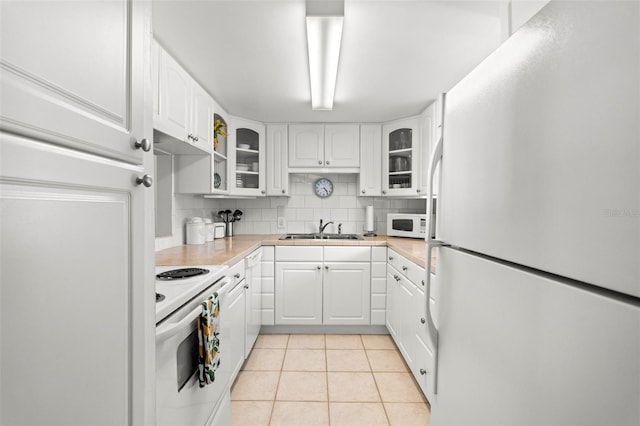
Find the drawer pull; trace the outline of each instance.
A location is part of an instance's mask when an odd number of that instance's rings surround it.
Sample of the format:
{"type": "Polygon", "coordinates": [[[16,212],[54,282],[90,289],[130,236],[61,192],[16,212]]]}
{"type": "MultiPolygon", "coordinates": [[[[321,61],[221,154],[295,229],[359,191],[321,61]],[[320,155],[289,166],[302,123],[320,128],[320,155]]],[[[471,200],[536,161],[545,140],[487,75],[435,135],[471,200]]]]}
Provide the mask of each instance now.
{"type": "Polygon", "coordinates": [[[405,271],[409,270],[408,269],[408,267],[406,266],[402,266],[402,270],[405,271]]]}
{"type": "Polygon", "coordinates": [[[236,273],[234,276],[234,278],[238,279],[239,277],[240,279],[240,273],[236,273]]]}
{"type": "Polygon", "coordinates": [[[426,320],[424,317],[420,319],[420,322],[423,324],[427,323],[426,322],[426,320]]]}
{"type": "Polygon", "coordinates": [[[426,375],[427,371],[426,370],[421,368],[419,371],[421,375],[426,375]]]}

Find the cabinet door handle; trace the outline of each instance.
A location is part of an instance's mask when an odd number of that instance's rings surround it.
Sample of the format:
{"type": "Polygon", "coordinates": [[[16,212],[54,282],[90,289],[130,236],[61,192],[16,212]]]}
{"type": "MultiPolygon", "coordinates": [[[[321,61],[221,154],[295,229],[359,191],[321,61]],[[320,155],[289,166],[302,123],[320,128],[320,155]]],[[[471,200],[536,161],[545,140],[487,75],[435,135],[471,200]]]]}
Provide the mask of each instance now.
{"type": "Polygon", "coordinates": [[[326,163],[325,161],[326,165],[330,165],[330,161],[326,161],[326,163]]]}
{"type": "Polygon", "coordinates": [[[282,194],[285,194],[286,192],[283,188],[282,190],[282,194]]]}
{"type": "Polygon", "coordinates": [[[249,289],[249,285],[247,283],[244,287],[245,289],[249,289]]]}
{"type": "Polygon", "coordinates": [[[238,279],[239,277],[240,279],[240,273],[236,273],[234,276],[234,278],[238,279]]]}
{"type": "Polygon", "coordinates": [[[192,134],[188,134],[187,138],[188,136],[188,139],[192,139],[193,141],[193,135],[192,134]]]}
{"type": "Polygon", "coordinates": [[[382,194],[385,195],[386,195],[387,191],[386,190],[382,190],[382,194]]]}
{"type": "Polygon", "coordinates": [[[261,194],[265,194],[267,192],[265,190],[261,190],[261,194]]]}
{"type": "Polygon", "coordinates": [[[321,165],[324,163],[320,160],[318,160],[318,164],[321,165]]]}
{"type": "Polygon", "coordinates": [[[199,137],[196,136],[194,139],[196,142],[199,141],[199,137]]]}
{"type": "Polygon", "coordinates": [[[422,286],[425,286],[425,280],[422,280],[421,282],[422,286]]]}
{"type": "Polygon", "coordinates": [[[318,265],[317,268],[317,270],[321,270],[321,266],[318,265]]]}
{"type": "Polygon", "coordinates": [[[420,320],[421,323],[424,324],[426,323],[426,320],[423,316],[420,320]]]}
{"type": "Polygon", "coordinates": [[[406,266],[402,266],[402,270],[405,271],[409,270],[408,269],[408,267],[406,266]]]}
{"type": "Polygon", "coordinates": [[[419,371],[421,375],[426,375],[427,373],[427,371],[426,370],[421,368],[419,371]]]}
{"type": "Polygon", "coordinates": [[[400,279],[398,275],[394,275],[393,277],[396,281],[400,281],[400,279]]]}
{"type": "Polygon", "coordinates": [[[329,268],[326,264],[325,266],[325,270],[329,270],[329,268]]]}
{"type": "Polygon", "coordinates": [[[145,138],[140,141],[136,141],[134,145],[135,149],[141,149],[145,152],[149,152],[151,148],[152,145],[149,139],[145,138]]]}
{"type": "Polygon", "coordinates": [[[421,191],[418,187],[416,190],[417,193],[420,193],[421,191]]]}
{"type": "Polygon", "coordinates": [[[151,187],[153,183],[153,180],[151,176],[147,174],[146,174],[142,177],[136,177],[136,183],[137,185],[141,185],[141,184],[148,188],[149,187],[151,187]]]}
{"type": "Polygon", "coordinates": [[[390,256],[387,258],[391,261],[395,258],[391,256],[390,256]]]}

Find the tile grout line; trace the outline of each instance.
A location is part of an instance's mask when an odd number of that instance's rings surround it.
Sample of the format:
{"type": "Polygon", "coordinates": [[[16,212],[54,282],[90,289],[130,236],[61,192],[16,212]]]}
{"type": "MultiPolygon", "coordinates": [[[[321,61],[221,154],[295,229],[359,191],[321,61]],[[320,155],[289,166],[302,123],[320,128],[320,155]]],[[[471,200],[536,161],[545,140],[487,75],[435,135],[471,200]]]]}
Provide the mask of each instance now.
{"type": "MultiPolygon", "coordinates": [[[[369,368],[371,369],[371,374],[379,396],[380,400],[386,419],[388,425],[391,425],[390,419],[385,405],[381,394],[379,388],[373,368],[370,361],[368,352],[366,348],[365,349],[365,355],[369,364],[369,368]]],[[[364,345],[364,340],[363,342],[363,347],[364,345]]],[[[361,338],[362,340],[362,335],[361,338]]]]}
{"type": "Polygon", "coordinates": [[[290,334],[288,334],[287,337],[287,341],[285,345],[285,351],[282,362],[275,391],[274,393],[273,400],[271,406],[271,411],[269,417],[268,424],[266,425],[271,425],[275,409],[275,405],[278,391],[279,389],[280,381],[282,374],[282,370],[286,356],[286,354],[288,347],[290,338],[290,334]]]}

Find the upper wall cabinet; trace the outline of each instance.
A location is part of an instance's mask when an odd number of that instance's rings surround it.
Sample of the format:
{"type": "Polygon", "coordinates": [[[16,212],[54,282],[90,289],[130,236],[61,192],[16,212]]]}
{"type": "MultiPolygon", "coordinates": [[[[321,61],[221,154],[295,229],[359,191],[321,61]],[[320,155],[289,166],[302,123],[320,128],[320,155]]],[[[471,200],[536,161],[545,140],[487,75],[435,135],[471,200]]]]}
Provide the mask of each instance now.
{"type": "Polygon", "coordinates": [[[265,128],[264,124],[235,117],[230,118],[230,130],[229,141],[232,148],[230,151],[231,155],[230,169],[234,171],[230,183],[230,191],[231,195],[253,196],[263,196],[266,194],[265,185],[265,128]]]}
{"type": "Polygon", "coordinates": [[[361,138],[360,163],[359,184],[359,196],[381,196],[382,176],[382,129],[380,124],[363,124],[360,126],[361,138]]]}
{"type": "Polygon", "coordinates": [[[156,45],[153,51],[154,59],[158,63],[154,67],[156,82],[154,82],[154,122],[156,147],[176,154],[205,154],[211,152],[213,137],[213,100],[205,90],[195,82],[187,72],[160,46],[156,45]]]}
{"type": "MultiPolygon", "coordinates": [[[[144,72],[140,58],[146,58],[147,54],[135,40],[146,35],[144,28],[151,24],[132,12],[132,2],[123,0],[105,2],[2,2],[0,20],[2,46],[0,56],[0,127],[7,131],[62,145],[141,165],[143,160],[142,144],[143,102],[144,72]]],[[[143,135],[150,140],[151,135],[143,135]]]]}
{"type": "Polygon", "coordinates": [[[330,125],[312,124],[295,124],[289,126],[289,136],[288,141],[289,153],[289,169],[325,168],[349,170],[351,172],[356,172],[360,165],[360,130],[358,124],[334,124],[330,125]]]}
{"type": "MultiPolygon", "coordinates": [[[[230,187],[229,183],[230,177],[230,159],[232,155],[231,138],[219,133],[213,151],[208,155],[200,151],[195,155],[178,155],[174,157],[175,164],[174,177],[174,189],[176,193],[205,194],[225,195],[229,193],[230,187]]],[[[228,114],[215,103],[214,123],[218,121],[223,125],[222,131],[226,134],[230,134],[229,123],[226,118],[228,114]]]]}
{"type": "Polygon", "coordinates": [[[413,117],[388,123],[383,126],[383,158],[382,171],[383,175],[382,194],[390,196],[421,196],[420,177],[420,117],[413,117]]]}
{"type": "Polygon", "coordinates": [[[289,181],[287,164],[288,154],[288,128],[286,124],[271,124],[266,127],[267,136],[266,151],[267,162],[266,171],[266,196],[285,196],[289,195],[289,181]]]}

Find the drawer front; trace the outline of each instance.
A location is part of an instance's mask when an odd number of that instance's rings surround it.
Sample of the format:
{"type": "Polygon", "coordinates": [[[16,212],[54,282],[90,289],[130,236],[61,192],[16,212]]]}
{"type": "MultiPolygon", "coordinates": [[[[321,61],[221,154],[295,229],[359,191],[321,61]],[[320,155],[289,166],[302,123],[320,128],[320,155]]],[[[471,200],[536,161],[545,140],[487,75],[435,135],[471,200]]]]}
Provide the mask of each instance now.
{"type": "Polygon", "coordinates": [[[324,262],[370,262],[371,256],[371,247],[355,247],[333,246],[324,246],[324,262]]]}
{"type": "Polygon", "coordinates": [[[323,259],[322,254],[322,246],[278,246],[275,251],[276,261],[303,261],[322,262],[323,259]]]}

